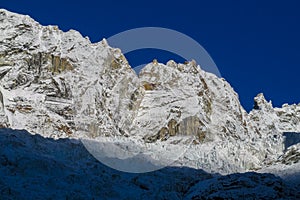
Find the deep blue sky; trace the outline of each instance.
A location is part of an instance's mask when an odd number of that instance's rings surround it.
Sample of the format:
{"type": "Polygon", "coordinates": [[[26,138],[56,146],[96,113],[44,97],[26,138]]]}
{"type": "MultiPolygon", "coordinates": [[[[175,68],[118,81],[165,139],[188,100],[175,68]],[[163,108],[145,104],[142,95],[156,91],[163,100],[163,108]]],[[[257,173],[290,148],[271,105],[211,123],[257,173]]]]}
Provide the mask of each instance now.
{"type": "MultiPolygon", "coordinates": [[[[200,43],[209,53],[217,65],[222,75],[234,88],[238,92],[241,101],[246,110],[251,110],[253,103],[253,98],[258,92],[263,92],[268,100],[272,100],[274,105],[278,106],[284,103],[300,103],[300,89],[299,85],[300,65],[300,4],[296,1],[235,1],[231,0],[209,1],[165,1],[161,0],[143,1],[108,1],[87,0],[83,1],[57,0],[48,1],[26,0],[0,0],[0,7],[16,12],[29,15],[44,25],[55,24],[65,31],[72,29],[80,31],[82,35],[87,36],[94,42],[111,36],[124,30],[140,27],[150,26],[170,28],[188,35],[200,43]]],[[[133,52],[128,55],[128,59],[133,65],[151,61],[153,57],[158,57],[161,62],[174,58],[172,54],[168,54],[157,51],[145,51],[143,52],[133,52]]]]}

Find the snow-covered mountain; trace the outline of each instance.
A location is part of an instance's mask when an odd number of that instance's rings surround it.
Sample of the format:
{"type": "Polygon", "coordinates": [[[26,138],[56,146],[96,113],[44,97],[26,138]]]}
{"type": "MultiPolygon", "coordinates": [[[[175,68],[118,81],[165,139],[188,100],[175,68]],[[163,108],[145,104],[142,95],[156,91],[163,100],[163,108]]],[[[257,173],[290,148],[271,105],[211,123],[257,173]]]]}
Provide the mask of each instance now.
{"type": "MultiPolygon", "coordinates": [[[[208,174],[206,182],[199,179],[191,181],[179,198],[198,198],[200,193],[211,192],[211,188],[219,189],[225,194],[228,187],[236,182],[240,183],[249,182],[252,191],[256,191],[262,183],[261,196],[266,186],[272,195],[275,190],[269,185],[280,184],[280,179],[266,174],[266,179],[255,173],[248,173],[245,177],[241,175],[215,176],[211,174],[227,174],[250,171],[271,172],[284,178],[292,176],[290,172],[299,173],[299,146],[292,141],[299,141],[300,123],[300,105],[285,105],[281,108],[275,108],[259,93],[254,99],[254,108],[249,114],[242,108],[237,94],[226,80],[204,71],[193,61],[182,64],[171,61],[165,64],[159,63],[155,60],[143,68],[138,76],[132,69],[120,49],[110,47],[104,38],[100,43],[91,43],[88,38],[83,38],[78,31],[71,30],[65,33],[56,26],[42,26],[28,16],[21,15],[0,9],[0,128],[23,129],[33,134],[41,135],[43,139],[38,140],[49,142],[54,146],[63,138],[70,141],[64,143],[61,150],[64,155],[59,162],[64,170],[62,162],[75,154],[66,155],[74,141],[80,140],[91,154],[103,163],[115,169],[127,172],[146,172],[156,170],[166,166],[170,168],[156,173],[167,177],[168,169],[177,174],[184,167],[190,170],[204,170],[208,174]],[[275,182],[270,184],[269,179],[275,182]],[[57,140],[45,139],[52,138],[57,140]]],[[[16,154],[22,154],[22,145],[14,145],[15,139],[7,139],[3,136],[3,144],[12,143],[16,154]]],[[[88,169],[89,158],[84,159],[79,156],[84,168],[88,169]]],[[[31,142],[34,155],[38,152],[39,144],[31,142]]],[[[155,181],[155,177],[145,176],[142,181],[155,181]]],[[[47,157],[51,149],[47,149],[39,155],[47,157]]],[[[135,184],[135,181],[129,183],[124,177],[120,179],[128,185],[135,184]]],[[[141,183],[146,190],[156,190],[141,183]]],[[[4,158],[7,167],[10,153],[4,158]]],[[[22,134],[16,132],[18,140],[22,140],[22,134]]],[[[299,181],[293,179],[293,183],[299,188],[299,181]]],[[[281,194],[275,192],[272,197],[279,198],[281,194]]],[[[78,170],[81,166],[71,166],[72,170],[78,170]]],[[[84,151],[75,144],[79,154],[84,151]]],[[[181,181],[185,181],[187,175],[183,175],[181,181]]],[[[212,198],[219,193],[210,193],[212,198]]],[[[33,159],[45,159],[38,156],[33,159]]],[[[24,133],[24,140],[29,136],[24,133]]],[[[236,188],[247,187],[243,185],[236,188]]],[[[14,135],[9,131],[8,135],[14,135]]],[[[161,192],[166,192],[166,188],[161,192]]]]}

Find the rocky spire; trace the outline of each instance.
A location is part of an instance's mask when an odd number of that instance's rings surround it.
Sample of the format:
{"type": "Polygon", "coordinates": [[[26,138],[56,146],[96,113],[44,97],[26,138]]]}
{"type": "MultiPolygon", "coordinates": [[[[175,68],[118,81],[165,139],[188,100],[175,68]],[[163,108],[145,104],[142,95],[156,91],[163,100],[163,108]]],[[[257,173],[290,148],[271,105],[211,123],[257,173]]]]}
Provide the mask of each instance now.
{"type": "Polygon", "coordinates": [[[263,94],[264,93],[259,93],[254,99],[254,109],[259,110],[269,110],[273,108],[272,103],[271,101],[268,102],[265,98],[263,94]]]}

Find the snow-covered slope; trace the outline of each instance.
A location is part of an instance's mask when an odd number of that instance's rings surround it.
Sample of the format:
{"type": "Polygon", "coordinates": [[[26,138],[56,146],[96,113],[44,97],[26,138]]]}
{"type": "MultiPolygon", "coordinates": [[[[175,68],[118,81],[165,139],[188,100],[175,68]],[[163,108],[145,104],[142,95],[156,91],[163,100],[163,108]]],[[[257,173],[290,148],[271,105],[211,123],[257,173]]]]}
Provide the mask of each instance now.
{"type": "MultiPolygon", "coordinates": [[[[261,93],[254,98],[254,109],[248,114],[240,104],[237,94],[226,80],[204,71],[194,61],[178,64],[173,61],[163,64],[155,60],[147,65],[137,76],[120,50],[110,47],[104,38],[100,43],[91,43],[88,38],[84,38],[76,31],[61,32],[56,26],[42,26],[28,16],[20,15],[0,9],[0,126],[15,129],[24,129],[33,134],[38,134],[46,138],[60,139],[64,138],[80,140],[92,155],[105,164],[116,169],[129,172],[148,172],[167,166],[177,169],[184,167],[204,170],[209,173],[227,174],[252,170],[264,170],[279,171],[289,166],[298,174],[300,169],[296,167],[299,160],[299,145],[288,143],[286,132],[294,133],[296,139],[300,130],[300,105],[285,105],[281,108],[273,108],[271,102],[267,102],[261,93]]],[[[193,196],[193,190],[189,194],[193,196]]]]}
{"type": "Polygon", "coordinates": [[[0,129],[0,199],[7,199],[120,199],[216,199],[217,197],[231,199],[297,199],[300,195],[295,184],[290,186],[290,182],[268,173],[259,173],[233,174],[225,176],[217,174],[210,174],[204,171],[186,167],[167,167],[158,171],[147,173],[133,174],[117,171],[107,167],[99,162],[90,155],[80,141],[73,139],[60,139],[56,140],[49,138],[45,138],[39,135],[32,135],[25,131],[15,131],[8,129],[0,129]]]}

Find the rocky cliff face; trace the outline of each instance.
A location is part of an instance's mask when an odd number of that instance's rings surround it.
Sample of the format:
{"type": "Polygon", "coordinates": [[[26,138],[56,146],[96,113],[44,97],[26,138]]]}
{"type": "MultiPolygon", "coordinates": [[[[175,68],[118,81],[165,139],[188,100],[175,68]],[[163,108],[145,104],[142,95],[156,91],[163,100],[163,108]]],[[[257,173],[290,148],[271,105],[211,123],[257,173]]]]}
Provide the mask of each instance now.
{"type": "Polygon", "coordinates": [[[128,64],[125,58],[118,49],[114,49],[108,46],[105,40],[93,45],[87,38],[83,38],[78,32],[71,30],[65,33],[61,31],[55,26],[43,27],[29,17],[15,14],[2,10],[0,10],[0,38],[1,46],[0,53],[1,117],[1,126],[19,129],[26,129],[33,133],[38,133],[52,137],[75,137],[82,132],[90,133],[89,137],[95,137],[99,135],[122,135],[127,133],[126,126],[131,123],[140,100],[143,90],[140,86],[139,81],[134,72],[128,64]],[[134,100],[129,99],[134,96],[134,100]]]}
{"type": "Polygon", "coordinates": [[[122,142],[124,138],[130,138],[132,150],[136,144],[146,147],[147,156],[163,162],[162,153],[165,157],[175,156],[173,165],[183,165],[223,173],[257,169],[277,161],[285,150],[283,132],[300,132],[300,105],[285,105],[281,108],[275,108],[260,94],[254,99],[255,103],[254,109],[248,114],[240,104],[238,96],[226,80],[204,71],[193,61],[181,65],[170,60],[166,65],[154,61],[146,66],[137,76],[120,50],[109,47],[105,40],[94,44],[74,30],[62,32],[55,26],[42,26],[29,17],[12,13],[5,10],[0,10],[0,127],[9,127],[15,129],[25,129],[32,133],[54,138],[85,138],[97,141],[122,142]]]}

